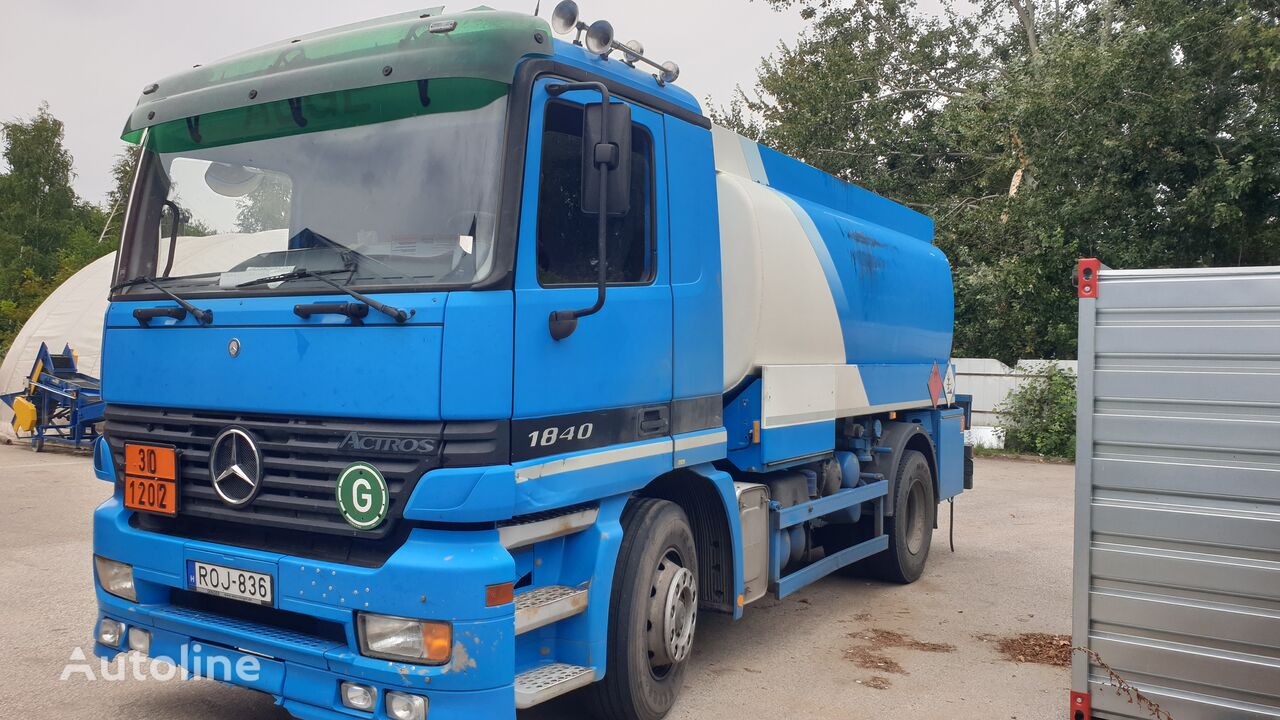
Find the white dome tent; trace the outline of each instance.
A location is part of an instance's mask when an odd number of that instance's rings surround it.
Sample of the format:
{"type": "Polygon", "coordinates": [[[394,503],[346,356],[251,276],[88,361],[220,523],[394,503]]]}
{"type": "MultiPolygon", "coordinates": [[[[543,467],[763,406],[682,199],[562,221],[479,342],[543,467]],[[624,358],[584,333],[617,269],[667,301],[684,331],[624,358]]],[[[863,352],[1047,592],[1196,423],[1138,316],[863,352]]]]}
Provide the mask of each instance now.
{"type": "MultiPolygon", "coordinates": [[[[96,377],[100,374],[101,348],[104,320],[116,256],[113,252],[87,265],[54,290],[35,311],[19,332],[0,365],[0,394],[19,391],[32,368],[41,343],[46,343],[52,352],[60,352],[68,343],[76,354],[79,372],[96,377]]],[[[261,236],[249,242],[239,242],[248,236],[242,234],[225,234],[203,237],[182,237],[178,239],[172,274],[182,275],[225,270],[267,248],[261,236]]],[[[12,409],[0,403],[0,440],[13,441],[16,437],[12,424],[12,409]]],[[[278,236],[282,248],[286,238],[284,230],[268,232],[278,236]]]]}

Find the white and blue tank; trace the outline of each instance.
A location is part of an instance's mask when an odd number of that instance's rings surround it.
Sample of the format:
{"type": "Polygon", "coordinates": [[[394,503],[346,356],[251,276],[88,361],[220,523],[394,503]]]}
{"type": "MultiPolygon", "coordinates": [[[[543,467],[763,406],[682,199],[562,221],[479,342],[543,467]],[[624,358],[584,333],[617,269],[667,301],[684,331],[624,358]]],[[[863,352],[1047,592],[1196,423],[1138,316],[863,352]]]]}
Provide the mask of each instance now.
{"type": "Polygon", "coordinates": [[[719,126],[712,127],[720,228],[724,323],[724,387],[727,393],[758,375],[764,379],[762,426],[768,428],[937,404],[935,374],[947,375],[954,313],[951,271],[946,257],[933,243],[933,222],[929,217],[834,177],[719,126]]]}

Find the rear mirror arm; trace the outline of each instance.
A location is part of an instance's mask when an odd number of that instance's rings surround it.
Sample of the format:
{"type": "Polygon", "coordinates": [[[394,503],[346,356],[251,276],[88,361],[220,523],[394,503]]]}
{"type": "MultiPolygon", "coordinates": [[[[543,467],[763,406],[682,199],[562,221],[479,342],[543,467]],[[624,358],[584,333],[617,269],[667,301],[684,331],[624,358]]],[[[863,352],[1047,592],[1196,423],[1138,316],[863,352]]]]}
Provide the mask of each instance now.
{"type": "Polygon", "coordinates": [[[169,238],[169,245],[167,262],[161,277],[168,277],[172,269],[176,248],[176,241],[182,225],[182,212],[179,206],[172,200],[165,200],[162,206],[168,207],[171,213],[171,224],[169,238]]]}
{"type": "MultiPolygon", "coordinates": [[[[578,319],[599,312],[603,307],[606,299],[607,277],[607,228],[608,172],[601,172],[599,187],[599,207],[597,231],[598,259],[597,292],[596,301],[590,308],[552,311],[549,318],[549,330],[552,338],[558,341],[568,337],[576,330],[578,319]]],[[[546,91],[553,96],[576,90],[596,90],[602,96],[602,109],[607,109],[611,100],[609,91],[605,83],[588,81],[547,85],[546,91]]],[[[617,147],[601,143],[594,148],[593,162],[598,166],[614,167],[617,163],[617,147]]],[[[608,139],[608,112],[601,110],[601,136],[608,139]]]]}

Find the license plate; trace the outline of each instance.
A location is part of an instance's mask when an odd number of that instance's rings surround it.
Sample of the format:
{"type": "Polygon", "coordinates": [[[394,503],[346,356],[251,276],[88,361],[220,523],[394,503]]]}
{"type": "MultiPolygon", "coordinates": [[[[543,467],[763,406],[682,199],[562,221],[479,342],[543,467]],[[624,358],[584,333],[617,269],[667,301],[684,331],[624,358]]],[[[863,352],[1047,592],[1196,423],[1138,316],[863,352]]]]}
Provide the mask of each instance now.
{"type": "Polygon", "coordinates": [[[124,494],[125,506],[130,509],[173,516],[177,513],[178,498],[176,450],[172,447],[131,444],[125,444],[125,471],[124,494]]]}
{"type": "Polygon", "coordinates": [[[195,591],[263,605],[273,605],[272,575],[190,560],[187,563],[188,588],[195,591]]]}

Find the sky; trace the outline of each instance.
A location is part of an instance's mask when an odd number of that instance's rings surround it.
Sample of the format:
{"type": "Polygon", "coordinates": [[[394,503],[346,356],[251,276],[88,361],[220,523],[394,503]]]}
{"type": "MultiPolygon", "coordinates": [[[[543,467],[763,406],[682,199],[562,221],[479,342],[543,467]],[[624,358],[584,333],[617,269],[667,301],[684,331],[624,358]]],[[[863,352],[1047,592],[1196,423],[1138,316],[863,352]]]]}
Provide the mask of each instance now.
{"type": "MultiPolygon", "coordinates": [[[[139,0],[109,3],[95,0],[0,1],[0,120],[29,119],[43,100],[66,127],[66,144],[74,157],[75,189],[89,202],[102,202],[110,188],[110,167],[123,146],[118,136],[143,87],[174,72],[293,36],[371,18],[439,5],[444,1],[416,4],[402,0],[222,0],[210,3],[139,0]]],[[[578,0],[583,20],[609,19],[619,40],[640,39],[650,58],[676,61],[682,70],[678,83],[707,105],[727,104],[736,86],[752,89],[759,64],[783,42],[792,44],[806,26],[796,9],[778,12],[760,0],[578,0]]],[[[467,0],[446,5],[446,10],[462,10],[483,3],[500,10],[532,12],[540,0],[467,0]]],[[[944,0],[918,0],[924,12],[939,14],[944,0]]],[[[548,19],[556,0],[541,0],[541,16],[548,19]]]]}
{"type": "MultiPolygon", "coordinates": [[[[74,158],[75,188],[87,201],[102,202],[110,188],[109,170],[121,147],[120,132],[143,87],[169,74],[288,37],[374,17],[443,4],[380,0],[341,3],[312,0],[221,0],[209,4],[152,0],[106,3],[96,0],[46,0],[39,2],[0,1],[0,120],[30,118],[43,100],[66,127],[66,144],[74,158]]],[[[751,88],[762,57],[771,54],[780,42],[792,43],[805,26],[797,11],[775,12],[762,0],[578,0],[583,20],[609,19],[619,40],[639,39],[652,59],[677,61],[682,71],[678,83],[704,102],[709,95],[716,104],[726,103],[737,84],[751,88]]],[[[503,10],[532,12],[537,0],[484,0],[484,4],[503,10]]],[[[556,0],[541,0],[541,16],[548,19],[556,0]]],[[[446,9],[468,9],[482,0],[446,4],[446,9]]]]}

